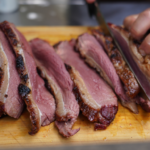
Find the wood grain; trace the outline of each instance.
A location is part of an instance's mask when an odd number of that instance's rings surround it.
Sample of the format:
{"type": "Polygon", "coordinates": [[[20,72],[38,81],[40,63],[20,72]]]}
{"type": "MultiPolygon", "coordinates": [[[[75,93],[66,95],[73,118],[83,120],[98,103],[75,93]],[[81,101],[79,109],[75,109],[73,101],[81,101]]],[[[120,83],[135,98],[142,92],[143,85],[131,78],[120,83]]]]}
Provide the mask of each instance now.
{"type": "MultiPolygon", "coordinates": [[[[74,136],[67,139],[62,137],[58,132],[57,128],[55,127],[53,122],[50,126],[42,127],[37,135],[31,136],[27,133],[30,129],[30,124],[29,115],[27,111],[25,110],[20,118],[21,119],[16,120],[6,116],[0,119],[0,147],[5,145],[10,146],[22,146],[53,145],[70,144],[97,143],[124,142],[129,141],[127,142],[138,141],[150,141],[150,114],[146,113],[139,107],[139,114],[137,115],[132,113],[128,110],[124,108],[119,104],[119,110],[117,114],[115,119],[107,129],[103,131],[94,131],[94,127],[93,123],[91,123],[84,117],[80,114],[78,120],[75,124],[73,128],[79,128],[80,126],[80,131],[74,136]]],[[[25,36],[29,40],[38,37],[42,39],[46,40],[53,45],[59,41],[68,40],[75,38],[79,35],[85,32],[89,32],[90,27],[17,27],[25,36]]]]}

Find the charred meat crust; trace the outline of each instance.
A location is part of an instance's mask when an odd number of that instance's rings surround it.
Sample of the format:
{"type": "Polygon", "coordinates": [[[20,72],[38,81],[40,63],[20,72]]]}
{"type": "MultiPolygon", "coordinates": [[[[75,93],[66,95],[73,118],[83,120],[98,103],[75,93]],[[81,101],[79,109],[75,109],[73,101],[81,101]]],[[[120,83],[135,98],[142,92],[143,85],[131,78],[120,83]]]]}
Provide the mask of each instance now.
{"type": "Polygon", "coordinates": [[[74,85],[73,92],[76,98],[76,100],[77,100],[80,107],[80,111],[81,110],[83,115],[87,117],[89,121],[90,119],[91,122],[95,122],[98,121],[99,117],[98,119],[98,114],[100,110],[98,109],[97,111],[95,108],[95,110],[89,106],[84,103],[81,98],[80,93],[77,87],[77,86],[74,85]]]}
{"type": "Polygon", "coordinates": [[[19,74],[22,79],[24,71],[25,70],[23,57],[20,55],[18,55],[16,59],[16,67],[19,74]]]}
{"type": "Polygon", "coordinates": [[[136,97],[139,92],[140,92],[140,88],[133,74],[128,67],[125,62],[119,51],[113,42],[112,38],[108,36],[106,36],[101,32],[98,30],[94,30],[92,31],[94,35],[98,38],[101,38],[98,36],[102,36],[105,40],[104,46],[107,52],[107,53],[111,60],[116,70],[116,71],[124,85],[125,85],[126,94],[131,98],[132,98],[136,97]]]}
{"type": "Polygon", "coordinates": [[[21,80],[23,84],[20,84],[19,88],[18,86],[19,93],[21,97],[25,102],[27,106],[27,108],[30,113],[30,118],[32,125],[31,130],[32,131],[28,133],[31,135],[32,135],[38,132],[39,128],[39,120],[38,120],[34,109],[32,105],[31,100],[29,96],[29,93],[31,93],[31,89],[30,88],[26,86],[29,78],[28,77],[27,71],[25,66],[23,56],[19,54],[18,49],[18,47],[22,46],[22,45],[18,40],[16,35],[10,26],[10,23],[6,21],[5,21],[0,24],[0,27],[6,36],[15,52],[16,56],[16,67],[21,79],[21,80]]]}
{"type": "Polygon", "coordinates": [[[103,106],[100,111],[102,116],[106,119],[110,121],[112,121],[112,119],[114,119],[116,112],[117,114],[118,108],[117,106],[103,106]]]}
{"type": "Polygon", "coordinates": [[[113,121],[118,110],[118,107],[117,106],[113,106],[109,105],[111,106],[103,106],[100,111],[101,116],[100,117],[99,122],[101,123],[95,123],[94,126],[94,130],[105,130],[109,124],[113,121]]]}
{"type": "Polygon", "coordinates": [[[25,74],[22,78],[25,83],[27,82],[29,78],[28,75],[29,74],[25,74]]]}
{"type": "Polygon", "coordinates": [[[0,27],[8,39],[11,45],[15,51],[16,57],[16,67],[19,74],[21,78],[22,79],[25,74],[26,76],[26,68],[25,68],[23,56],[19,54],[18,49],[18,47],[22,47],[23,46],[22,43],[19,42],[17,38],[16,33],[14,33],[14,32],[7,21],[5,21],[1,23],[0,26],[0,27]]]}
{"type": "MultiPolygon", "coordinates": [[[[83,115],[87,117],[91,122],[98,122],[100,123],[95,123],[95,130],[102,129],[106,129],[107,126],[113,121],[118,110],[118,107],[116,106],[102,106],[102,108],[101,109],[97,109],[97,110],[92,108],[84,103],[80,95],[80,93],[78,88],[74,83],[73,93],[75,94],[76,100],[77,100],[83,115]]],[[[65,65],[65,66],[70,75],[71,75],[72,79],[73,80],[74,80],[72,71],[72,67],[66,64],[65,65]]]]}
{"type": "Polygon", "coordinates": [[[31,135],[33,135],[38,132],[39,128],[38,127],[39,122],[38,121],[36,118],[36,116],[34,112],[34,108],[32,106],[31,102],[28,97],[28,95],[31,91],[28,87],[23,84],[20,84],[18,88],[19,92],[20,95],[25,102],[28,107],[28,111],[31,113],[30,118],[31,116],[32,128],[31,132],[28,133],[31,135]]]}

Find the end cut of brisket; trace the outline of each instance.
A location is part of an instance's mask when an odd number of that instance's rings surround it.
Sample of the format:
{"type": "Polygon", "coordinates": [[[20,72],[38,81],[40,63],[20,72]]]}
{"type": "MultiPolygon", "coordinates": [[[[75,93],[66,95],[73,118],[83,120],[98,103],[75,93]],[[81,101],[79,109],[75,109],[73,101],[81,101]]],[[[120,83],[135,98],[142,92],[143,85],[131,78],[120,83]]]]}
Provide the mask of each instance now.
{"type": "Polygon", "coordinates": [[[79,131],[79,129],[76,129],[72,130],[72,127],[75,122],[76,121],[79,114],[79,106],[72,91],[73,89],[73,83],[68,72],[67,71],[63,62],[59,56],[57,55],[52,46],[51,46],[45,41],[39,39],[35,39],[30,42],[30,43],[35,60],[38,67],[39,72],[41,76],[45,81],[48,89],[53,95],[56,101],[56,119],[55,124],[59,130],[59,131],[63,136],[68,137],[73,135],[79,131]]]}
{"type": "Polygon", "coordinates": [[[30,133],[31,135],[37,133],[41,126],[44,126],[50,124],[53,120],[54,122],[55,110],[55,104],[54,100],[52,96],[47,90],[44,85],[44,82],[37,73],[36,69],[36,65],[33,58],[32,57],[32,52],[30,47],[29,44],[21,33],[16,29],[14,25],[6,21],[0,24],[0,25],[2,29],[10,43],[13,49],[16,56],[16,67],[21,79],[21,82],[18,88],[19,89],[19,93],[22,98],[25,102],[27,106],[27,108],[30,114],[30,117],[32,125],[31,131],[30,133]]]}
{"type": "Polygon", "coordinates": [[[18,91],[18,87],[20,83],[20,78],[17,72],[16,65],[15,56],[12,49],[9,44],[5,36],[0,29],[0,116],[2,116],[4,114],[8,115],[14,118],[19,118],[23,110],[24,106],[24,102],[19,95],[18,91]]]}
{"type": "Polygon", "coordinates": [[[78,40],[76,48],[80,53],[81,55],[89,65],[97,70],[100,74],[114,90],[115,92],[121,100],[122,105],[128,108],[135,113],[138,113],[138,110],[136,105],[135,100],[127,96],[124,89],[119,77],[112,63],[109,58],[105,52],[103,48],[95,38],[95,37],[87,33],[84,34],[78,37],[78,40]]]}
{"type": "Polygon", "coordinates": [[[87,117],[89,121],[93,122],[97,122],[95,124],[95,130],[100,129],[106,129],[106,128],[113,120],[114,119],[118,109],[117,98],[110,87],[102,80],[96,72],[84,63],[84,60],[81,59],[78,53],[77,54],[74,50],[75,41],[73,40],[69,42],[67,41],[61,42],[55,46],[57,54],[60,56],[66,65],[66,68],[70,74],[72,80],[73,80],[74,84],[74,88],[73,90],[76,96],[76,98],[79,104],[83,115],[87,117]]]}
{"type": "MultiPolygon", "coordinates": [[[[147,94],[148,95],[150,96],[149,92],[150,82],[150,57],[140,49],[139,48],[140,43],[139,41],[135,41],[130,35],[130,34],[127,30],[122,27],[111,24],[110,23],[110,27],[116,38],[121,45],[122,46],[123,46],[125,50],[126,56],[129,62],[134,68],[135,73],[138,78],[141,82],[143,87],[144,87],[147,94]]],[[[145,111],[150,112],[150,101],[146,99],[147,100],[143,99],[139,94],[140,98],[137,101],[137,103],[141,105],[141,106],[145,111]]]]}

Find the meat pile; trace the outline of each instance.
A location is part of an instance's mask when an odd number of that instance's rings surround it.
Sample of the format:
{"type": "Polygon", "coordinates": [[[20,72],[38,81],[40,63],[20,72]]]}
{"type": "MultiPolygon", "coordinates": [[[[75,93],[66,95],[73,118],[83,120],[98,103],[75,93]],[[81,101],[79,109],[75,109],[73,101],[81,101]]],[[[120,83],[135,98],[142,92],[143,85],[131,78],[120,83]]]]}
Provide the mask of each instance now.
{"type": "MultiPolygon", "coordinates": [[[[114,44],[112,38],[104,35],[101,29],[97,30],[93,30],[91,34],[86,33],[78,37],[78,39],[73,39],[69,41],[62,41],[54,45],[53,47],[47,42],[37,38],[27,42],[24,36],[18,31],[14,25],[6,21],[0,23],[0,98],[0,116],[5,115],[18,119],[26,105],[28,111],[30,115],[31,125],[31,130],[28,134],[33,135],[39,131],[40,127],[48,125],[54,121],[56,126],[61,134],[65,137],[69,137],[77,133],[81,129],[72,129],[72,128],[78,117],[80,111],[89,121],[94,123],[94,130],[105,129],[113,121],[118,110],[118,104],[117,99],[119,99],[123,106],[129,109],[134,113],[138,113],[137,104],[139,104],[145,111],[150,112],[150,102],[141,97],[140,92],[141,94],[140,88],[134,76],[128,67],[120,53],[114,44]]],[[[145,80],[150,81],[149,68],[149,55],[143,53],[138,50],[138,45],[134,40],[130,38],[130,33],[123,28],[111,24],[111,29],[125,42],[127,47],[138,66],[145,76],[145,80]]]]}

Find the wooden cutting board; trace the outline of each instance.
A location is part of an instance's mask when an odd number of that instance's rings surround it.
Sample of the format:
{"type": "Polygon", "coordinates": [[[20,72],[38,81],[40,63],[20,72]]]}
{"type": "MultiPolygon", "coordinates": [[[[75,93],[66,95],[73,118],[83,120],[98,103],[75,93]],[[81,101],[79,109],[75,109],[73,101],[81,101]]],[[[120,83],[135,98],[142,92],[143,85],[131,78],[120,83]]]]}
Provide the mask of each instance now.
{"type": "MultiPolygon", "coordinates": [[[[139,114],[137,115],[132,113],[128,110],[124,108],[119,104],[119,109],[115,119],[107,129],[103,131],[94,131],[94,125],[88,121],[85,117],[80,114],[78,120],[75,124],[73,128],[80,128],[80,131],[75,135],[67,139],[62,137],[58,132],[57,128],[55,127],[53,123],[45,127],[41,127],[40,131],[36,135],[32,136],[29,135],[28,132],[30,129],[30,124],[29,115],[27,111],[25,110],[20,118],[21,119],[16,120],[6,116],[0,119],[0,147],[5,145],[10,146],[22,146],[27,145],[25,146],[50,145],[72,144],[95,143],[126,142],[126,141],[130,142],[135,141],[150,141],[150,114],[146,113],[139,107],[139,114]]],[[[37,37],[48,41],[52,45],[58,42],[58,41],[69,40],[73,38],[77,38],[77,36],[85,32],[87,32],[92,28],[88,27],[17,27],[25,36],[29,40],[37,37]]]]}

